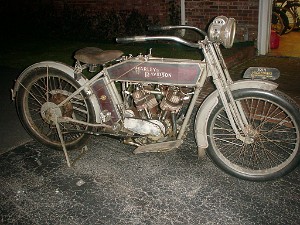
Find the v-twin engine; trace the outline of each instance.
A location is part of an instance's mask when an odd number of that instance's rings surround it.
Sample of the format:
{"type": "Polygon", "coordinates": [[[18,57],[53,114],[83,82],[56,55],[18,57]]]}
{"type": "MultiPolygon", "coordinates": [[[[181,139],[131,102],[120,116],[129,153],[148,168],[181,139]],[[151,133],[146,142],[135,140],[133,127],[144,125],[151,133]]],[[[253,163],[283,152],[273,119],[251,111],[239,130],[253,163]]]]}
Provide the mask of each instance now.
{"type": "Polygon", "coordinates": [[[125,128],[133,132],[141,135],[145,135],[152,140],[159,140],[165,138],[171,137],[175,138],[181,121],[183,120],[183,114],[181,112],[185,102],[190,99],[190,94],[184,88],[173,86],[154,84],[156,85],[150,84],[145,85],[141,84],[125,84],[126,88],[123,92],[123,96],[126,104],[126,113],[124,123],[125,128]]]}

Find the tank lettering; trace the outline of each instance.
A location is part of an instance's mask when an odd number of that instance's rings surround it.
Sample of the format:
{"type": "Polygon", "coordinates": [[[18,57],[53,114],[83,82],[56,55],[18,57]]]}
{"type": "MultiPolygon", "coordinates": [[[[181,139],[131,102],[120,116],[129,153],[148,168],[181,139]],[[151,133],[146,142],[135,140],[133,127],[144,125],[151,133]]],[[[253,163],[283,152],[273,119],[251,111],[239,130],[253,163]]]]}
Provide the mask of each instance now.
{"type": "Polygon", "coordinates": [[[154,67],[144,67],[140,66],[142,67],[136,67],[135,70],[137,74],[145,75],[144,76],[144,77],[149,77],[166,78],[171,78],[173,74],[165,72],[159,70],[158,68],[154,67]]]}

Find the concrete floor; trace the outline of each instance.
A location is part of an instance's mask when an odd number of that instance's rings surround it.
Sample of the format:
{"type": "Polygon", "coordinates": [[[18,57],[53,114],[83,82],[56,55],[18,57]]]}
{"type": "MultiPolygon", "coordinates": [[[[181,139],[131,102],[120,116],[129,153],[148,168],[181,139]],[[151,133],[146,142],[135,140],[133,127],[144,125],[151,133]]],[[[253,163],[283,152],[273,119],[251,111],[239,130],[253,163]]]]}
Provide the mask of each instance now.
{"type": "Polygon", "coordinates": [[[300,30],[296,31],[293,31],[287,34],[280,36],[280,39],[279,48],[275,49],[271,49],[271,52],[268,54],[271,56],[281,56],[296,57],[300,57],[300,30]]]}

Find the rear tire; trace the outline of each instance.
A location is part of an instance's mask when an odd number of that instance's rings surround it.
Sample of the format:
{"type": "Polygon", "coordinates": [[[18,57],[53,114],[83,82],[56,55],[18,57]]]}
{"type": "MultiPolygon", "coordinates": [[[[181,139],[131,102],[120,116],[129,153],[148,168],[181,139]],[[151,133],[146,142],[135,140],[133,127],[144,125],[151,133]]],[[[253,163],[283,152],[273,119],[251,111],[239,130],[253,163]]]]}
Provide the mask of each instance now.
{"type": "MultiPolygon", "coordinates": [[[[62,71],[52,68],[41,67],[30,71],[22,81],[16,97],[16,107],[21,122],[28,133],[37,141],[51,148],[55,149],[62,150],[62,147],[55,124],[47,119],[43,113],[43,110],[59,104],[81,86],[67,74],[62,71]]],[[[60,108],[63,116],[79,120],[85,122],[91,123],[95,121],[94,111],[92,105],[85,92],[83,91],[70,100],[60,108]]],[[[88,131],[92,129],[88,126],[68,123],[64,122],[59,124],[60,128],[63,133],[64,141],[67,149],[69,150],[81,147],[85,144],[89,136],[87,134],[76,132],[76,130],[83,130],[88,131]],[[69,132],[71,130],[74,132],[69,132]]]]}
{"type": "Polygon", "coordinates": [[[245,89],[232,92],[234,99],[240,102],[244,110],[246,118],[253,129],[253,142],[248,144],[236,138],[235,134],[231,126],[221,101],[217,105],[212,112],[209,119],[207,129],[209,146],[207,153],[217,166],[232,175],[243,179],[257,181],[264,181],[274,179],[282,176],[293,170],[298,165],[300,158],[299,147],[300,133],[300,117],[299,110],[296,103],[290,98],[281,92],[275,90],[271,92],[257,89],[245,89]]]}

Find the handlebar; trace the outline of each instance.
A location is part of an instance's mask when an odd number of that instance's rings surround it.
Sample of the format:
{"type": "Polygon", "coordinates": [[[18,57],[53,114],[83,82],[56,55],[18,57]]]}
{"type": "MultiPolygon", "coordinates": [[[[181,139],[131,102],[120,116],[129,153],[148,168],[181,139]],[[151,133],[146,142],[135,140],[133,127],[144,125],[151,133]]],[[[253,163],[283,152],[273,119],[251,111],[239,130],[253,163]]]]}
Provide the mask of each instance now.
{"type": "MultiPolygon", "coordinates": [[[[116,38],[116,42],[118,43],[122,43],[141,42],[152,41],[157,40],[174,41],[193,48],[200,48],[200,45],[197,43],[190,42],[178,37],[174,36],[134,36],[130,37],[116,38]]],[[[148,27],[148,30],[153,31],[163,31],[175,29],[188,29],[196,31],[199,35],[200,34],[207,37],[207,33],[199,28],[185,25],[180,25],[176,26],[156,26],[148,27]]]]}
{"type": "Polygon", "coordinates": [[[197,43],[194,43],[190,42],[178,37],[172,36],[134,36],[130,37],[116,38],[116,42],[119,43],[123,43],[140,42],[153,41],[157,40],[172,41],[177,42],[190,47],[194,48],[198,48],[201,46],[197,43]]]}
{"type": "Polygon", "coordinates": [[[180,25],[176,26],[152,26],[148,27],[148,30],[153,31],[163,31],[175,29],[188,29],[193,30],[200,34],[204,36],[207,36],[207,33],[204,31],[196,27],[184,25],[180,25]]]}

